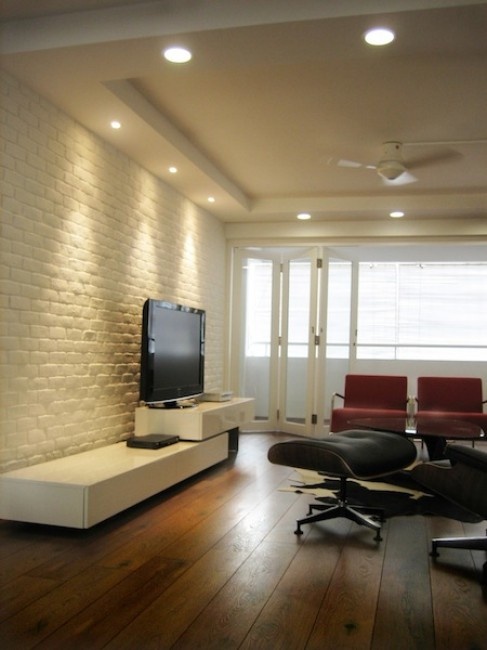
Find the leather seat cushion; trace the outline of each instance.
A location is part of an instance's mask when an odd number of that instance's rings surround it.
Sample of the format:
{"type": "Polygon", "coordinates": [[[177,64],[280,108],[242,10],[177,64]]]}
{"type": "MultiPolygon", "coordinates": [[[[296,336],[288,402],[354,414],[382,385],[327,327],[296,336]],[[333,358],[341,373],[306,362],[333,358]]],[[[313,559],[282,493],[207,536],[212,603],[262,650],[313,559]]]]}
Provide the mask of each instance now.
{"type": "Polygon", "coordinates": [[[325,439],[319,440],[304,438],[275,444],[268,450],[268,458],[271,463],[298,468],[307,469],[338,476],[350,476],[355,478],[364,479],[386,475],[407,467],[416,459],[417,451],[412,441],[398,434],[373,431],[350,430],[331,435],[325,439]]]}

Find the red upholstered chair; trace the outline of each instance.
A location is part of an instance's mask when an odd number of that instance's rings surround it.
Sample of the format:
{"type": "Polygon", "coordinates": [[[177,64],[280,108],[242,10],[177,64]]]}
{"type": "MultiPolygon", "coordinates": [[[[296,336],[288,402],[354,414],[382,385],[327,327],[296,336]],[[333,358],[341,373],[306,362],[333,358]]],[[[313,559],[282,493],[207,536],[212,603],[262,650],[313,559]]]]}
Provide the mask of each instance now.
{"type": "Polygon", "coordinates": [[[482,396],[482,382],[481,378],[461,377],[418,377],[417,394],[418,404],[417,415],[423,417],[448,418],[470,422],[479,425],[487,434],[487,413],[483,412],[483,406],[486,402],[482,396]]]}
{"type": "Polygon", "coordinates": [[[406,418],[407,402],[407,377],[403,376],[379,375],[360,375],[350,374],[345,376],[345,387],[344,394],[337,393],[333,394],[331,413],[330,432],[337,432],[355,428],[349,421],[361,418],[388,417],[392,418],[399,417],[406,418]],[[339,408],[335,406],[337,397],[343,399],[343,406],[339,408]]]}

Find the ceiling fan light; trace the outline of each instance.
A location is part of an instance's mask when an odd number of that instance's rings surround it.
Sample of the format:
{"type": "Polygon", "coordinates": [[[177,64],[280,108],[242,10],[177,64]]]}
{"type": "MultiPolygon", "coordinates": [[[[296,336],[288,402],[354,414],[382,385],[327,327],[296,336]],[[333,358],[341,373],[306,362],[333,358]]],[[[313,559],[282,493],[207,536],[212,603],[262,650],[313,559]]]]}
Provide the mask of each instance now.
{"type": "Polygon", "coordinates": [[[384,178],[389,181],[393,181],[397,179],[405,172],[405,168],[403,164],[399,161],[395,160],[388,160],[386,161],[382,161],[377,168],[378,174],[384,178]]]}
{"type": "Polygon", "coordinates": [[[370,45],[377,46],[381,46],[386,45],[392,42],[395,38],[395,33],[391,30],[387,28],[374,28],[367,31],[364,36],[364,40],[370,45]]]}

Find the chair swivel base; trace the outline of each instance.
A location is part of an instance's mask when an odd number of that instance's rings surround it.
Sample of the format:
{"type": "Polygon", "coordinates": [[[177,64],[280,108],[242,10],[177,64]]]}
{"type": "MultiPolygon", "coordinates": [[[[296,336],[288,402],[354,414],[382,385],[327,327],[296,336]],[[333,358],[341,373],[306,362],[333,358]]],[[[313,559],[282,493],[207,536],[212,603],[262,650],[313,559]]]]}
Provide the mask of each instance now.
{"type": "Polygon", "coordinates": [[[297,529],[293,532],[297,535],[302,535],[301,525],[341,517],[348,519],[358,524],[366,526],[376,531],[375,540],[380,542],[382,539],[380,535],[381,529],[381,523],[383,520],[383,511],[377,509],[377,513],[380,521],[379,522],[371,516],[367,516],[361,507],[350,507],[346,502],[339,501],[336,505],[326,506],[318,504],[314,504],[310,505],[310,510],[320,510],[318,514],[312,514],[297,521],[297,529]]]}
{"type": "Polygon", "coordinates": [[[312,503],[309,507],[308,516],[297,521],[297,528],[294,532],[298,535],[302,535],[301,525],[341,517],[348,519],[358,524],[366,526],[376,531],[375,541],[381,541],[381,524],[384,520],[384,510],[380,508],[375,508],[357,505],[352,506],[347,503],[347,478],[343,476],[339,477],[340,483],[339,494],[337,498],[337,503],[332,505],[316,503],[312,503]],[[319,514],[312,515],[313,510],[318,510],[319,514]]]}

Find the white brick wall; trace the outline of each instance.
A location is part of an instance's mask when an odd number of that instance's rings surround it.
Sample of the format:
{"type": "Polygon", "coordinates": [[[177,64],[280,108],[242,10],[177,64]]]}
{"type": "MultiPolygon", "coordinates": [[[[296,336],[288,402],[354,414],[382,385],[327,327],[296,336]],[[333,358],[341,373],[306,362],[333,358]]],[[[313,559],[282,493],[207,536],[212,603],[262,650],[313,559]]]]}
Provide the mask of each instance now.
{"type": "Polygon", "coordinates": [[[65,115],[61,111],[8,75],[1,75],[0,127],[2,219],[1,284],[1,412],[0,467],[3,471],[115,442],[133,432],[134,411],[138,398],[139,347],[142,304],[147,297],[164,298],[207,309],[206,386],[222,385],[223,357],[225,242],[222,224],[65,115]]]}

